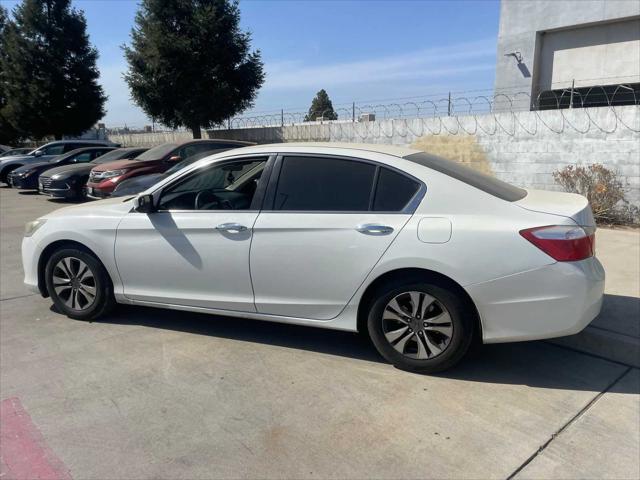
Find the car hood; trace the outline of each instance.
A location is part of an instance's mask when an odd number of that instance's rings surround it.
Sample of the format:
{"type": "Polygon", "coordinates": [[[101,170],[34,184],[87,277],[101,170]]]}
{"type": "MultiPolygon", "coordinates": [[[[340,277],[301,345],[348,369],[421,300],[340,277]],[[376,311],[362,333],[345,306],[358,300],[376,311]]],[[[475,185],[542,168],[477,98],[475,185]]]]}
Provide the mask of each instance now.
{"type": "Polygon", "coordinates": [[[80,216],[84,217],[107,216],[111,215],[119,217],[123,216],[133,208],[133,198],[126,198],[123,202],[123,197],[111,198],[103,200],[94,201],[62,208],[53,211],[41,217],[47,219],[68,216],[80,216]]]}
{"type": "Polygon", "coordinates": [[[18,172],[35,169],[40,169],[52,166],[53,164],[46,162],[38,161],[40,162],[30,162],[26,165],[22,166],[15,170],[15,172],[18,172]]]}
{"type": "Polygon", "coordinates": [[[135,169],[147,167],[155,164],[161,161],[160,160],[148,161],[139,161],[132,159],[126,159],[122,160],[118,160],[97,165],[93,169],[94,172],[102,172],[111,170],[126,169],[135,169]]]}
{"type": "Polygon", "coordinates": [[[65,165],[57,167],[50,169],[46,174],[48,178],[54,175],[68,175],[81,174],[85,173],[87,174],[97,165],[89,163],[82,163],[80,164],[75,164],[65,165]]]}

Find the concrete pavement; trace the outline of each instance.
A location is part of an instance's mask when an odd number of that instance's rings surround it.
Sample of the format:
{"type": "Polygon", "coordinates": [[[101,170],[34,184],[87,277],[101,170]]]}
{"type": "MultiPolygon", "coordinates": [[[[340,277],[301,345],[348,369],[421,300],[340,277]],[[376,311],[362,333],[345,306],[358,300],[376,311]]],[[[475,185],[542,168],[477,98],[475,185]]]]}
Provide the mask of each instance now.
{"type": "MultiPolygon", "coordinates": [[[[31,295],[22,285],[19,246],[24,223],[64,204],[0,187],[0,402],[16,398],[36,428],[42,443],[72,479],[207,478],[640,478],[640,379],[635,368],[546,342],[483,346],[454,370],[435,377],[400,372],[382,361],[372,348],[353,334],[254,321],[133,307],[121,308],[100,323],[75,322],[52,311],[50,300],[31,295]]],[[[608,270],[610,291],[626,291],[608,270]]],[[[606,256],[608,241],[599,242],[599,255],[606,256]]]]}

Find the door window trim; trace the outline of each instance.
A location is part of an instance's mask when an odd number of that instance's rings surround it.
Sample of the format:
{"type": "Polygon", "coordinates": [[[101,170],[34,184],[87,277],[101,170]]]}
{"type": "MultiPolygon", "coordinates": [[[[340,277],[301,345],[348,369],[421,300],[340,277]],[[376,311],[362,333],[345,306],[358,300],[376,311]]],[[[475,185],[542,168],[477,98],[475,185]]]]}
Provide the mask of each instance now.
{"type": "Polygon", "coordinates": [[[231,212],[252,213],[260,212],[267,184],[270,180],[271,168],[275,159],[275,155],[268,153],[254,153],[235,156],[218,161],[205,164],[188,170],[171,182],[164,185],[153,191],[154,202],[158,204],[161,198],[162,191],[186,180],[191,176],[207,168],[213,168],[227,164],[242,161],[266,159],[266,163],[259,182],[255,192],[249,209],[237,210],[220,209],[210,210],[172,209],[168,210],[160,209],[153,213],[216,213],[220,212],[227,213],[231,212]]]}
{"type": "Polygon", "coordinates": [[[426,184],[421,180],[396,167],[383,163],[363,158],[340,155],[328,154],[304,153],[287,152],[278,154],[275,159],[263,203],[261,211],[273,213],[326,214],[360,214],[364,213],[377,214],[413,214],[422,200],[427,190],[426,184]],[[368,210],[343,211],[345,210],[281,210],[275,209],[275,197],[282,169],[283,162],[286,157],[326,158],[363,163],[372,165],[376,167],[369,199],[368,210]],[[375,199],[378,179],[380,174],[381,168],[386,168],[403,176],[417,183],[419,187],[415,194],[411,198],[402,210],[396,211],[377,211],[373,210],[373,203],[375,199]]]}

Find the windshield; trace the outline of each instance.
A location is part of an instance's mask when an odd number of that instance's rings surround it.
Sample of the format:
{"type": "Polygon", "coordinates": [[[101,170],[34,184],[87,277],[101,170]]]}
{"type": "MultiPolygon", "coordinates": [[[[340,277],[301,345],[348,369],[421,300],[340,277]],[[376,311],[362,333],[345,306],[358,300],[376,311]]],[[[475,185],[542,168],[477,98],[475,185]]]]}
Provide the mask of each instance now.
{"type": "Polygon", "coordinates": [[[137,157],[136,156],[136,160],[144,161],[149,160],[156,160],[162,158],[178,146],[178,144],[174,143],[167,143],[155,147],[148,150],[137,157]]]}

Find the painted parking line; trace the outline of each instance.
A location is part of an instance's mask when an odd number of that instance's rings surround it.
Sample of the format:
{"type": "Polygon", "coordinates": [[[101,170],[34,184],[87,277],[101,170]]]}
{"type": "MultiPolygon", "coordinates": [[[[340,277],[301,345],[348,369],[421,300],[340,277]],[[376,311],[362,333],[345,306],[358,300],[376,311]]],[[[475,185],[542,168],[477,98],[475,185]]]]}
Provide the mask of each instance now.
{"type": "Polygon", "coordinates": [[[70,480],[71,477],[68,470],[62,462],[47,445],[41,433],[35,425],[17,397],[11,397],[0,402],[0,479],[5,480],[70,480]]]}

